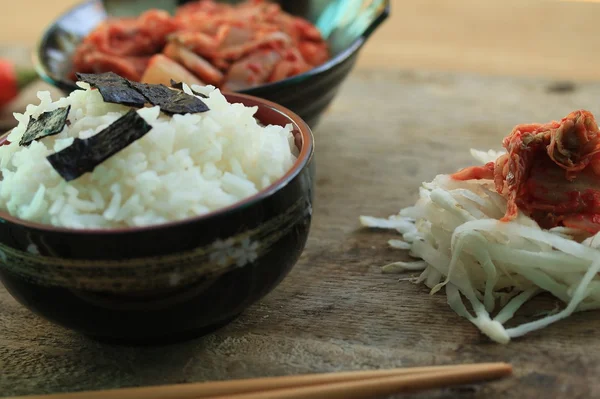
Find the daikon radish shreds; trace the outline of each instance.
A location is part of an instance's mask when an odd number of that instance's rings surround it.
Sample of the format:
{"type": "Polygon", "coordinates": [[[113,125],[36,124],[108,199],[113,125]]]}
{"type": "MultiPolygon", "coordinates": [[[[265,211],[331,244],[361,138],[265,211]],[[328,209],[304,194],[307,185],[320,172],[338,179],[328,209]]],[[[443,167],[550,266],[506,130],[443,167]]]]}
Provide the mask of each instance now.
{"type": "MultiPolygon", "coordinates": [[[[493,180],[455,180],[447,175],[438,175],[433,181],[425,183],[419,188],[419,198],[415,205],[401,210],[399,214],[382,219],[362,215],[360,220],[363,227],[392,229],[401,234],[402,240],[394,239],[389,241],[389,245],[400,250],[409,250],[415,262],[396,262],[383,267],[383,272],[394,273],[423,271],[413,282],[425,284],[434,294],[445,288],[448,304],[459,315],[465,317],[495,342],[506,344],[513,338],[538,330],[567,317],[575,312],[600,308],[600,237],[573,228],[557,227],[547,230],[543,229],[532,219],[520,212],[515,220],[508,222],[499,221],[506,212],[507,200],[495,191],[493,180]],[[531,298],[542,292],[548,292],[566,304],[562,310],[541,317],[537,320],[509,328],[504,327],[519,308],[531,298]],[[471,309],[465,305],[465,298],[471,309]]],[[[472,150],[471,154],[481,162],[491,162],[503,153],[491,151],[485,152],[472,150]]]]}

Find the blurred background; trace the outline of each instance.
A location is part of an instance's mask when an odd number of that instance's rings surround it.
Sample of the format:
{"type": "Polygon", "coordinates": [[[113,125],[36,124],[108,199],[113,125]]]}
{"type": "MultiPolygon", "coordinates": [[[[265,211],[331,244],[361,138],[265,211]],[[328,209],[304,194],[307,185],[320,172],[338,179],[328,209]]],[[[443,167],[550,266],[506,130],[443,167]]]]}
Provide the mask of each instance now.
{"type": "MultiPolygon", "coordinates": [[[[476,72],[488,74],[539,76],[577,80],[600,79],[599,60],[600,36],[596,29],[600,15],[600,0],[543,0],[527,1],[505,0],[420,0],[416,1],[392,0],[392,17],[378,30],[361,53],[358,68],[412,68],[476,72]]],[[[6,52],[8,47],[31,48],[50,22],[57,16],[81,0],[4,0],[0,17],[0,45],[6,52]]]]}

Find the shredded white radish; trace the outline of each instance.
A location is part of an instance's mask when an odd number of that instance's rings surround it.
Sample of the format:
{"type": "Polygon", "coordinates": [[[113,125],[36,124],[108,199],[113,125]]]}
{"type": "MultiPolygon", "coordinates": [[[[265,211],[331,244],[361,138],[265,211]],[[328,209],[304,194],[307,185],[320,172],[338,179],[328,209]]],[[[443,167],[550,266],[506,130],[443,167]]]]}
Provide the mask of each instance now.
{"type": "Polygon", "coordinates": [[[496,159],[505,153],[505,151],[498,151],[492,150],[484,151],[473,149],[471,149],[470,152],[473,157],[478,161],[481,163],[486,163],[495,161],[496,159]]]}
{"type": "MultiPolygon", "coordinates": [[[[385,219],[360,216],[361,225],[372,228],[394,229],[402,235],[402,240],[395,239],[387,241],[392,248],[409,251],[410,255],[418,259],[413,262],[394,262],[383,267],[384,273],[400,273],[408,271],[423,270],[419,277],[410,281],[427,285],[433,294],[445,288],[448,304],[456,313],[468,319],[493,341],[504,344],[515,338],[540,329],[569,316],[575,312],[600,308],[600,233],[592,236],[582,231],[559,227],[548,230],[541,229],[535,221],[521,213],[515,221],[505,223],[499,221],[506,209],[506,200],[495,191],[493,182],[488,180],[455,181],[446,175],[438,175],[434,180],[423,184],[419,191],[420,197],[414,206],[403,209],[397,214],[385,219]],[[566,305],[562,310],[545,314],[540,319],[510,328],[504,327],[523,304],[541,292],[549,292],[566,305]],[[470,303],[471,311],[464,305],[463,298],[470,303]]],[[[487,152],[472,150],[472,155],[481,162],[491,162],[503,153],[491,151],[487,152]]]]}

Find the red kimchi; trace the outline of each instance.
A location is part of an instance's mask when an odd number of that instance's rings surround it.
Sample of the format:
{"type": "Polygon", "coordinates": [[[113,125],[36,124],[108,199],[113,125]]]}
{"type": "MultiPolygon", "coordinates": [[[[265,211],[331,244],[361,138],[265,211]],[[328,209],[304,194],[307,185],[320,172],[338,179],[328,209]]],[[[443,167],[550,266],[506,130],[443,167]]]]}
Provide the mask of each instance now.
{"type": "Polygon", "coordinates": [[[562,226],[580,229],[593,234],[600,230],[600,132],[594,116],[588,111],[580,110],[571,113],[561,120],[543,124],[524,124],[516,126],[511,133],[502,142],[507,152],[495,161],[482,166],[468,167],[452,175],[456,180],[485,179],[494,179],[496,191],[506,197],[508,202],[506,213],[501,221],[512,221],[517,215],[519,210],[535,220],[543,228],[562,226]]]}
{"type": "Polygon", "coordinates": [[[219,88],[231,90],[241,90],[291,77],[318,66],[330,58],[329,48],[317,28],[305,19],[285,13],[278,4],[260,0],[250,0],[234,6],[209,0],[199,0],[180,6],[174,17],[162,10],[150,10],[136,18],[112,19],[105,21],[86,37],[76,50],[73,60],[73,72],[90,73],[115,72],[130,80],[152,83],[168,83],[172,80],[214,85],[219,88]]]}

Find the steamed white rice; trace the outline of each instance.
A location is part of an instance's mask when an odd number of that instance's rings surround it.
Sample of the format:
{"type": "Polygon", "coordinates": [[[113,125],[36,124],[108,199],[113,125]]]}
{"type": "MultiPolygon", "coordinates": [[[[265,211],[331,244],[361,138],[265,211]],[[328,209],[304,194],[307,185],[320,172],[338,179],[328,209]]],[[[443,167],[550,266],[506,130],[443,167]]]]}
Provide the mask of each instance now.
{"type": "MultiPolygon", "coordinates": [[[[153,225],[204,214],[235,203],[256,193],[281,177],[294,165],[297,155],[291,126],[261,126],[254,117],[258,108],[228,103],[219,90],[211,86],[204,87],[194,86],[194,91],[209,95],[204,101],[211,110],[205,113],[168,116],[161,112],[158,106],[143,108],[137,111],[152,127],[151,131],[95,168],[92,172],[67,183],[53,168],[45,157],[70,145],[75,137],[83,139],[95,135],[129,111],[129,107],[104,102],[100,94],[84,83],[78,83],[84,90],[78,90],[54,102],[49,92],[39,92],[40,105],[29,105],[24,114],[14,114],[19,123],[7,138],[12,144],[0,147],[0,209],[18,218],[68,228],[104,228],[153,225]],[[29,147],[19,146],[19,141],[26,129],[30,118],[69,104],[71,108],[68,118],[70,124],[59,134],[32,142],[29,147]]],[[[187,93],[192,94],[188,87],[183,86],[187,93]]]]}

